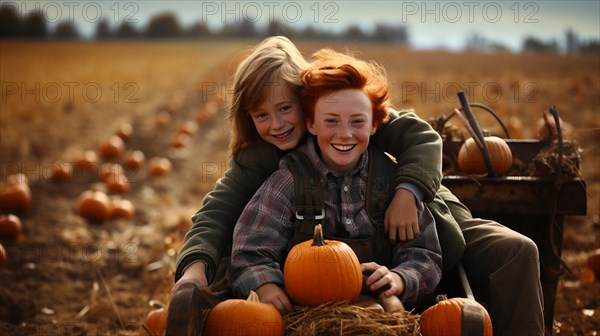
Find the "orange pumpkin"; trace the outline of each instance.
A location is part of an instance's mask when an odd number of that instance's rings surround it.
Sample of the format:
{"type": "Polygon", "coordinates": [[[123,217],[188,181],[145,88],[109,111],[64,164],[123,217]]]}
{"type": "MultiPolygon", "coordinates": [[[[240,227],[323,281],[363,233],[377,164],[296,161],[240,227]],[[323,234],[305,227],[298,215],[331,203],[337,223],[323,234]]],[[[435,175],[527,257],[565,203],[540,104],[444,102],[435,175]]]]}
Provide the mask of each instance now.
{"type": "Polygon", "coordinates": [[[17,240],[23,240],[24,238],[22,231],[22,224],[19,218],[12,214],[6,215],[0,215],[0,238],[4,239],[17,240]]]}
{"type": "Polygon", "coordinates": [[[141,169],[145,161],[145,156],[143,152],[139,150],[136,150],[132,151],[127,151],[124,156],[123,161],[123,163],[126,168],[136,170],[141,169]]]}
{"type": "Polygon", "coordinates": [[[177,133],[183,133],[191,136],[192,135],[197,132],[198,127],[196,123],[193,121],[189,120],[187,121],[181,122],[181,123],[177,125],[176,130],[177,133]]]}
{"type": "Polygon", "coordinates": [[[491,336],[493,332],[491,319],[488,313],[484,307],[476,301],[465,298],[455,298],[447,299],[444,294],[437,297],[438,303],[424,311],[421,315],[421,333],[423,336],[454,335],[472,334],[474,335],[491,336]],[[469,324],[463,324],[463,320],[464,316],[474,317],[466,321],[469,324]],[[469,328],[471,332],[463,332],[462,328],[469,328]]]}
{"type": "Polygon", "coordinates": [[[131,136],[133,133],[133,128],[131,124],[127,123],[122,123],[117,129],[115,133],[115,135],[119,136],[123,141],[127,141],[131,136]]]}
{"type": "Polygon", "coordinates": [[[170,174],[172,169],[172,167],[171,163],[167,158],[155,157],[148,162],[148,171],[151,175],[160,176],[165,176],[170,174]]]}
{"type": "Polygon", "coordinates": [[[149,312],[146,317],[140,329],[140,335],[161,336],[165,335],[166,324],[167,316],[167,310],[164,308],[158,308],[149,312]]]}
{"type": "Polygon", "coordinates": [[[3,246],[4,245],[0,244],[0,270],[3,269],[7,262],[7,255],[6,251],[3,246]]]}
{"type": "Polygon", "coordinates": [[[100,167],[100,180],[101,180],[106,183],[107,182],[109,177],[114,174],[121,174],[125,173],[123,168],[120,164],[107,162],[108,163],[103,163],[100,167]]]}
{"type": "Polygon", "coordinates": [[[594,272],[596,277],[600,279],[600,249],[596,249],[589,254],[587,260],[587,264],[589,268],[590,269],[594,272]]]}
{"type": "MultiPolygon", "coordinates": [[[[479,147],[473,138],[468,138],[463,144],[459,150],[457,161],[460,170],[469,174],[485,174],[487,169],[484,157],[479,147]]],[[[494,136],[487,136],[483,138],[489,150],[490,157],[495,171],[498,176],[502,176],[508,172],[512,166],[513,161],[512,157],[512,153],[507,143],[501,138],[494,136]]]]}
{"type": "Polygon", "coordinates": [[[53,163],[52,169],[51,176],[53,180],[58,181],[66,181],[72,178],[73,174],[73,168],[71,163],[63,162],[58,162],[54,164],[53,163]]]}
{"type": "Polygon", "coordinates": [[[105,193],[98,191],[94,191],[88,190],[81,194],[78,200],[78,211],[79,215],[85,218],[96,220],[104,220],[108,218],[111,212],[111,205],[110,201],[108,197],[105,193]]]}
{"type": "Polygon", "coordinates": [[[284,265],[284,280],[287,291],[291,299],[299,305],[315,307],[321,304],[333,301],[356,300],[360,293],[362,285],[362,273],[359,261],[353,250],[345,243],[333,240],[324,240],[322,228],[320,224],[315,227],[313,240],[309,240],[296,245],[290,251],[284,265]]]}
{"type": "Polygon", "coordinates": [[[108,159],[112,159],[118,157],[123,153],[125,149],[125,145],[123,141],[120,137],[116,135],[112,135],[107,139],[99,143],[99,152],[101,156],[108,159]]]}
{"type": "Polygon", "coordinates": [[[284,322],[279,312],[273,305],[260,302],[258,296],[255,292],[251,292],[247,300],[235,299],[231,299],[220,302],[212,309],[208,316],[204,325],[203,334],[209,336],[232,335],[244,336],[245,335],[284,335],[284,322]]]}
{"type": "Polygon", "coordinates": [[[155,118],[155,124],[157,128],[163,128],[167,126],[170,122],[171,120],[171,116],[168,112],[162,111],[158,113],[155,118]]]}
{"type": "Polygon", "coordinates": [[[135,208],[132,202],[128,200],[124,199],[117,199],[112,202],[111,218],[124,218],[131,219],[135,214],[135,208]]]}
{"type": "Polygon", "coordinates": [[[173,136],[171,140],[171,147],[178,149],[181,148],[186,147],[190,142],[192,138],[189,134],[180,132],[176,132],[173,136]]]}
{"type": "Polygon", "coordinates": [[[74,164],[75,168],[78,168],[87,170],[96,169],[98,164],[98,157],[97,155],[94,151],[88,150],[84,151],[82,151],[78,153],[74,161],[74,164]]]}
{"type": "Polygon", "coordinates": [[[31,192],[25,175],[21,174],[15,174],[7,177],[6,185],[0,188],[0,210],[5,210],[22,211],[28,209],[31,204],[31,192]]]}
{"type": "Polygon", "coordinates": [[[129,192],[129,181],[126,175],[122,173],[109,172],[104,178],[107,188],[108,192],[113,193],[117,193],[121,194],[129,192]]]}

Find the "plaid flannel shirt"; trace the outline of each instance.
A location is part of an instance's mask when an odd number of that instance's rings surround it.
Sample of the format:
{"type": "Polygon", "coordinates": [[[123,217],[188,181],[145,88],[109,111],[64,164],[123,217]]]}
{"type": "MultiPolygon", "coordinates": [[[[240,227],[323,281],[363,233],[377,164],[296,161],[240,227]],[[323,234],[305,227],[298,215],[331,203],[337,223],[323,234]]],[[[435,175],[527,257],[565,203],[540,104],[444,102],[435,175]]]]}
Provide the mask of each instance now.
{"type": "MultiPolygon", "coordinates": [[[[260,188],[245,208],[234,229],[231,263],[228,274],[235,296],[245,298],[252,291],[267,283],[274,283],[284,288],[283,269],[284,259],[289,250],[294,230],[295,213],[293,176],[284,163],[260,188]]],[[[315,143],[310,138],[308,144],[298,149],[304,151],[318,171],[324,187],[325,219],[323,223],[324,233],[331,236],[353,238],[369,237],[375,234],[375,228],[368,218],[366,207],[368,152],[363,153],[358,167],[350,174],[341,175],[330,169],[321,159],[315,150],[315,143]]],[[[411,307],[421,298],[431,293],[438,284],[441,277],[441,250],[433,217],[427,207],[422,203],[418,203],[420,233],[414,240],[395,243],[393,251],[393,265],[385,265],[392,271],[400,275],[405,283],[405,290],[399,298],[407,307],[411,307]]]]}

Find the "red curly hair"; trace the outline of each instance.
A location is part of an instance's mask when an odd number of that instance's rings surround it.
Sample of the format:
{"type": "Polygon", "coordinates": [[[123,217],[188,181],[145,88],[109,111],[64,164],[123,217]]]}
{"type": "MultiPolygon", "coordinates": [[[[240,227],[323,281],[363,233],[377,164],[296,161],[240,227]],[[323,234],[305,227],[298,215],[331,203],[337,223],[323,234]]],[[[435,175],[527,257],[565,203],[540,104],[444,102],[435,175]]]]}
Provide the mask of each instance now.
{"type": "Polygon", "coordinates": [[[302,87],[300,91],[300,101],[307,120],[314,122],[315,110],[316,103],[319,98],[330,93],[346,89],[359,89],[367,95],[372,104],[373,120],[373,126],[378,127],[388,119],[388,108],[390,104],[389,85],[386,74],[383,68],[375,63],[369,63],[353,56],[337,52],[330,49],[322,49],[313,54],[314,61],[301,73],[302,87]]]}

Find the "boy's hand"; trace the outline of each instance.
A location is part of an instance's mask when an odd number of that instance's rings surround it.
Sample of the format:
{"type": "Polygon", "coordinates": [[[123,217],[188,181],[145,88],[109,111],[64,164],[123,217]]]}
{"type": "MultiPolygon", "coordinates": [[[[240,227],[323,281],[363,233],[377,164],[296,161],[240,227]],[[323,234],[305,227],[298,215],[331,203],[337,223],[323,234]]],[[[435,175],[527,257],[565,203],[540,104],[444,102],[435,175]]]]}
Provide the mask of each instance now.
{"type": "Polygon", "coordinates": [[[402,188],[397,189],[393,198],[386,211],[384,222],[385,233],[388,233],[391,244],[395,243],[398,237],[401,241],[414,239],[419,233],[418,216],[417,211],[416,200],[413,194],[409,191],[402,188]]]}
{"type": "Polygon", "coordinates": [[[185,283],[192,282],[196,284],[199,288],[208,286],[208,281],[207,281],[205,265],[203,262],[195,262],[187,268],[182,276],[174,285],[172,289],[172,293],[174,293],[176,289],[185,283]]]}
{"type": "Polygon", "coordinates": [[[290,300],[284,290],[281,289],[278,285],[271,283],[267,283],[255,290],[259,297],[261,303],[269,303],[275,306],[282,316],[292,311],[292,305],[290,300]]]}
{"type": "Polygon", "coordinates": [[[401,277],[396,273],[391,271],[386,267],[373,262],[363,263],[362,262],[361,267],[363,273],[370,274],[365,281],[365,285],[369,290],[374,291],[387,288],[388,285],[390,287],[381,294],[389,298],[391,295],[398,296],[402,294],[404,290],[404,283],[401,277]]]}

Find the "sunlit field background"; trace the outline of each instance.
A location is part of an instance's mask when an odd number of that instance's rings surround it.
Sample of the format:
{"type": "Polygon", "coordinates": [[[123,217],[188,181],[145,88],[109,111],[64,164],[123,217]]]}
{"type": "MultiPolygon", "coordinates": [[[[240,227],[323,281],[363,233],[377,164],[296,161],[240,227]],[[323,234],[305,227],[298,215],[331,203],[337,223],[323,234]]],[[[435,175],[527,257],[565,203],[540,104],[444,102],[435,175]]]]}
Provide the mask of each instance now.
{"type": "MultiPolygon", "coordinates": [[[[40,334],[136,334],[152,300],[167,302],[172,280],[175,256],[184,234],[190,227],[190,217],[200,206],[203,197],[227,168],[229,131],[226,106],[231,75],[244,52],[259,40],[231,40],[206,39],[192,42],[64,42],[0,41],[0,73],[2,88],[0,107],[0,156],[2,178],[20,171],[29,178],[32,195],[32,206],[22,214],[24,241],[3,243],[8,251],[8,264],[0,272],[0,335],[40,334]],[[50,167],[59,162],[73,162],[81,150],[97,150],[99,142],[113,134],[124,122],[133,126],[133,133],[126,142],[126,148],[144,151],[147,159],[156,156],[170,158],[174,172],[164,177],[151,176],[144,168],[128,175],[131,185],[128,193],[110,197],[130,199],[137,209],[134,218],[91,222],[76,215],[77,197],[86,189],[106,189],[94,178],[77,176],[62,182],[52,181],[50,167]],[[186,121],[193,121],[197,128],[191,131],[191,141],[178,148],[173,145],[173,137],[186,121]],[[218,104],[216,114],[205,110],[212,104],[218,104]],[[167,113],[171,120],[158,120],[167,113]]],[[[390,44],[298,41],[298,45],[307,58],[318,48],[325,47],[356,52],[361,57],[379,62],[386,68],[391,83],[393,100],[396,109],[413,108],[424,119],[450,114],[458,105],[456,91],[464,90],[471,101],[490,105],[507,124],[512,119],[522,122],[524,138],[536,138],[536,121],[554,104],[563,120],[574,127],[570,137],[581,145],[583,167],[581,171],[588,188],[588,213],[586,217],[568,218],[565,225],[563,257],[573,272],[562,276],[556,308],[555,331],[564,334],[593,335],[592,331],[600,329],[599,283],[583,284],[580,280],[587,254],[600,246],[600,175],[597,168],[600,164],[600,61],[597,55],[577,55],[415,51],[390,44]]],[[[482,126],[497,133],[497,125],[490,117],[476,112],[482,126]]]]}

